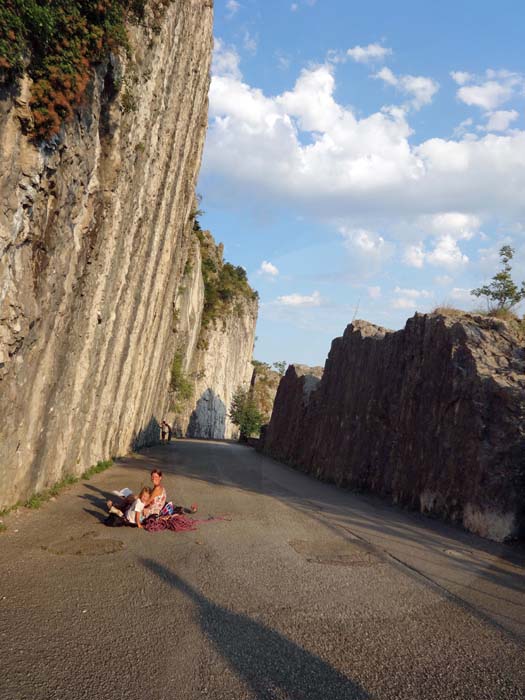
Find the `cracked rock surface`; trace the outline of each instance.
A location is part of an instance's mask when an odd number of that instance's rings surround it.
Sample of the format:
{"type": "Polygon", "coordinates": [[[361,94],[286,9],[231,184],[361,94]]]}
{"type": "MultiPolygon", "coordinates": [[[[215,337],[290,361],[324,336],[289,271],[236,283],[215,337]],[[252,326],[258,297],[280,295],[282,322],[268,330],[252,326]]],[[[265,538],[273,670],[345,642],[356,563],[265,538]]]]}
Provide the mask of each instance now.
{"type": "Polygon", "coordinates": [[[129,27],[130,56],[113,56],[94,70],[86,98],[75,117],[52,144],[37,148],[21,130],[21,121],[26,117],[30,86],[27,78],[0,101],[0,156],[3,166],[0,180],[0,508],[48,487],[67,473],[78,474],[96,462],[158,437],[158,424],[167,409],[170,369],[175,343],[172,325],[174,305],[190,245],[190,217],[207,122],[207,99],[212,42],[212,3],[208,0],[172,0],[156,25],[148,20],[150,5],[146,5],[146,22],[129,27]],[[117,86],[123,82],[133,98],[128,109],[117,86]]]}

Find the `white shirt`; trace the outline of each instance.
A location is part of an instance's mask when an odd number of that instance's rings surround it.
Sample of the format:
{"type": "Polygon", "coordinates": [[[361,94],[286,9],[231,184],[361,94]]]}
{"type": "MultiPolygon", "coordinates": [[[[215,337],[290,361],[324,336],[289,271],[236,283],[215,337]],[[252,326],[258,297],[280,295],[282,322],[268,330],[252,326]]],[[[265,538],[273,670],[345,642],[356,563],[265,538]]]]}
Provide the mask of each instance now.
{"type": "Polygon", "coordinates": [[[124,516],[131,524],[136,524],[136,512],[141,513],[144,509],[145,505],[139,497],[133,503],[126,511],[124,516]]]}

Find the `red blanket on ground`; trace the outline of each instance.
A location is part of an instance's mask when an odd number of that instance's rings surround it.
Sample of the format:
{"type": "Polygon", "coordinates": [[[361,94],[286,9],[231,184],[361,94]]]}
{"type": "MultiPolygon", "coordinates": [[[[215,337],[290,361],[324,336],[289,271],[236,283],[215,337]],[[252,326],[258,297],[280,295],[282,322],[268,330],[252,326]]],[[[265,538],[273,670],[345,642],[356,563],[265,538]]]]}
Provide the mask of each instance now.
{"type": "Polygon", "coordinates": [[[219,520],[224,520],[224,518],[218,517],[210,517],[206,519],[195,519],[189,518],[183,515],[173,515],[160,517],[150,516],[142,523],[145,530],[149,532],[156,532],[165,530],[178,531],[192,531],[196,530],[198,524],[219,520]]]}

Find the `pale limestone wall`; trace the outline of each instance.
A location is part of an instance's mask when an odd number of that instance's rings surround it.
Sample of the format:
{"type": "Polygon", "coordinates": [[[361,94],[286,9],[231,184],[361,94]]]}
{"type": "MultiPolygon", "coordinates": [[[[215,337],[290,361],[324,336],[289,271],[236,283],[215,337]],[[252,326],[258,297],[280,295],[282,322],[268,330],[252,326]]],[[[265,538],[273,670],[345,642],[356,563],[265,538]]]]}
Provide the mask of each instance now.
{"type": "Polygon", "coordinates": [[[257,315],[257,302],[243,299],[234,304],[230,313],[206,330],[203,336],[205,343],[204,348],[198,351],[194,366],[195,386],[191,409],[185,417],[183,430],[188,437],[222,439],[237,439],[239,435],[238,428],[232,424],[228,416],[234,392],[241,386],[249,387],[253,369],[252,361],[257,315]]]}
{"type": "Polygon", "coordinates": [[[183,277],[176,303],[176,317],[174,325],[177,338],[177,350],[182,353],[183,361],[183,369],[186,375],[190,374],[196,357],[204,303],[204,284],[202,276],[202,264],[199,241],[195,238],[189,253],[189,269],[183,277]]]}
{"type": "MultiPolygon", "coordinates": [[[[233,395],[240,386],[248,387],[253,371],[252,361],[258,306],[257,301],[240,296],[232,301],[230,309],[227,313],[214,321],[206,328],[200,329],[204,302],[204,285],[201,271],[202,263],[200,246],[196,237],[189,256],[190,268],[184,276],[176,303],[176,324],[177,352],[182,352],[184,376],[193,384],[193,394],[191,399],[184,403],[174,392],[170,392],[170,410],[167,414],[168,421],[173,424],[176,435],[197,438],[220,439],[237,439],[240,433],[227,416],[233,395]]],[[[219,255],[216,263],[222,266],[222,247],[218,245],[219,255]]],[[[216,245],[207,231],[212,246],[216,245]]]]}
{"type": "Polygon", "coordinates": [[[175,0],[167,5],[158,35],[146,27],[130,27],[132,61],[114,58],[96,72],[81,112],[52,147],[36,149],[20,131],[19,118],[27,112],[28,85],[24,82],[20,96],[8,96],[0,105],[0,327],[0,508],[54,483],[66,473],[80,473],[92,464],[157,436],[156,423],[167,410],[169,371],[176,340],[173,325],[174,304],[188,253],[190,216],[206,128],[209,69],[212,47],[212,4],[210,0],[175,0]],[[123,80],[136,102],[137,110],[125,112],[120,95],[112,97],[112,75],[123,80]]]}

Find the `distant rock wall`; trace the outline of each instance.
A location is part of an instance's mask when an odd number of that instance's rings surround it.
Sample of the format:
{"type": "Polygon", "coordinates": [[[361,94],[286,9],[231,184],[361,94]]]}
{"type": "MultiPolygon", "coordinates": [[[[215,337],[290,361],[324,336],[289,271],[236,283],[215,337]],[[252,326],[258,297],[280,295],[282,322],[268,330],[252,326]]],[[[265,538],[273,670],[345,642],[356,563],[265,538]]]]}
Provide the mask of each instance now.
{"type": "Polygon", "coordinates": [[[264,451],[322,479],[334,481],[338,485],[375,492],[405,506],[462,523],[469,530],[497,541],[525,534],[525,344],[504,321],[466,314],[454,317],[416,314],[401,331],[393,332],[360,321],[348,326],[342,338],[334,339],[322,379],[312,392],[307,391],[308,376],[290,366],[280,385],[272,418],[265,436],[264,451]]]}
{"type": "Polygon", "coordinates": [[[176,338],[173,329],[174,304],[191,243],[191,212],[207,122],[207,100],[212,43],[212,2],[208,0],[173,0],[166,4],[161,17],[151,18],[148,3],[144,22],[129,28],[130,58],[113,56],[94,71],[86,99],[73,119],[52,144],[36,148],[23,133],[20,125],[27,116],[29,81],[24,77],[19,92],[4,90],[0,105],[0,314],[0,508],[54,483],[66,473],[79,474],[93,463],[158,437],[158,422],[167,409],[170,368],[176,338]]]}
{"type": "Polygon", "coordinates": [[[185,433],[187,437],[222,439],[236,439],[240,436],[238,429],[231,421],[228,416],[233,396],[238,387],[249,385],[252,371],[251,361],[253,350],[257,312],[257,304],[247,301],[242,304],[242,309],[233,310],[219,323],[213,328],[208,329],[204,335],[206,343],[205,348],[200,351],[195,362],[197,369],[194,394],[196,400],[188,420],[185,433]]]}
{"type": "MultiPolygon", "coordinates": [[[[202,326],[204,291],[201,250],[198,242],[192,250],[192,265],[176,307],[179,308],[177,333],[184,356],[183,365],[186,376],[192,386],[192,397],[182,402],[175,391],[171,396],[171,405],[176,409],[168,415],[179,435],[195,438],[216,439],[237,439],[239,435],[238,428],[232,424],[228,416],[233,396],[238,387],[248,387],[252,374],[252,360],[258,305],[256,299],[237,293],[221,310],[220,315],[202,326]]],[[[223,266],[222,246],[216,246],[209,232],[204,232],[208,246],[213,249],[213,258],[218,271],[223,266]]]]}
{"type": "Polygon", "coordinates": [[[273,409],[276,394],[282,376],[280,372],[271,368],[271,366],[265,363],[254,361],[251,382],[251,394],[256,406],[262,417],[262,424],[265,425],[269,423],[273,409]]]}

